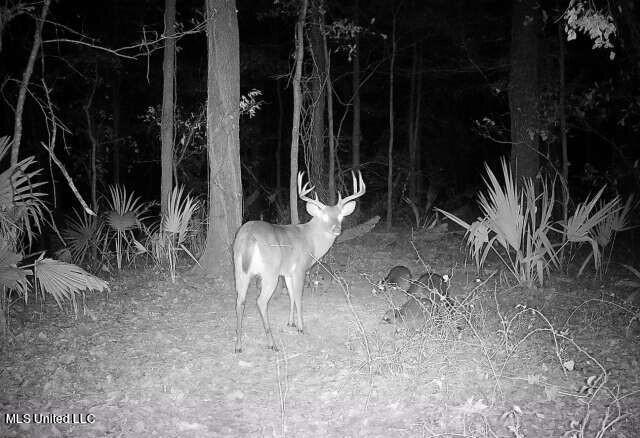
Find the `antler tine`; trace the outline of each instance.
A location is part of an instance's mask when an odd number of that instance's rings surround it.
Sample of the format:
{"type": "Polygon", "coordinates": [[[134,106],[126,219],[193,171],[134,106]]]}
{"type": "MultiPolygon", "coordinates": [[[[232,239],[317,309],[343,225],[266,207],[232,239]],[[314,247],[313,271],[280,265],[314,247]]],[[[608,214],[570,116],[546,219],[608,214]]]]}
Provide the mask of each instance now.
{"type": "Polygon", "coordinates": [[[315,204],[319,207],[324,208],[325,206],[320,202],[318,198],[317,193],[315,195],[315,199],[309,198],[307,195],[315,189],[315,186],[310,186],[310,182],[308,181],[303,185],[302,183],[304,172],[302,171],[298,173],[298,190],[299,196],[301,200],[315,204]]]}
{"type": "Polygon", "coordinates": [[[366,186],[363,180],[361,171],[358,171],[358,180],[355,174],[352,170],[351,172],[352,176],[353,188],[354,193],[351,195],[339,200],[339,202],[342,205],[352,200],[360,197],[365,194],[366,190],[366,186]]]}

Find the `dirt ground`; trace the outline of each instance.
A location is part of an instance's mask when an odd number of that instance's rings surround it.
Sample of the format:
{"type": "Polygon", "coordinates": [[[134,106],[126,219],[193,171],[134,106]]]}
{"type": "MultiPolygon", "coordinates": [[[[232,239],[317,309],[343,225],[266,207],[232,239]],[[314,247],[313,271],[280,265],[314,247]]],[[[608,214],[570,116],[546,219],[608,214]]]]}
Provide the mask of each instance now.
{"type": "Polygon", "coordinates": [[[174,284],[150,270],[130,272],[111,282],[111,294],[87,294],[85,314],[75,319],[72,312],[61,312],[52,302],[13,306],[17,313],[2,347],[0,379],[0,437],[215,437],[219,436],[336,437],[640,437],[640,331],[636,303],[623,301],[635,290],[622,272],[603,281],[555,275],[544,289],[515,287],[504,272],[488,270],[477,278],[471,266],[465,266],[461,235],[447,233],[418,238],[413,248],[406,234],[373,234],[335,246],[326,259],[337,279],[314,269],[303,298],[305,335],[286,327],[289,297],[278,291],[270,303],[271,323],[281,352],[266,350],[266,340],[255,302],[256,290],[251,286],[245,313],[244,352],[234,354],[235,322],[233,279],[205,279],[183,276],[174,284]],[[417,276],[427,268],[440,273],[453,273],[452,295],[459,303],[453,310],[419,321],[386,325],[381,319],[386,310],[407,300],[401,290],[372,295],[372,286],[395,264],[405,264],[417,276]]]}

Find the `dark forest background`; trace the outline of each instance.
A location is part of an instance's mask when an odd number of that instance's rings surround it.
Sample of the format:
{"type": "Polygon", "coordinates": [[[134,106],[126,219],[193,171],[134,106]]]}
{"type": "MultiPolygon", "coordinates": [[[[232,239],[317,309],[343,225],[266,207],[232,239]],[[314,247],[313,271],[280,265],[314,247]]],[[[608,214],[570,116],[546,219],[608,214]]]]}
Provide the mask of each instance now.
{"type": "MultiPolygon", "coordinates": [[[[509,97],[514,1],[358,1],[324,3],[325,24],[358,20],[361,75],[361,162],[371,192],[381,194],[363,201],[368,208],[383,209],[387,158],[390,37],[395,13],[397,46],[395,92],[394,201],[399,210],[408,207],[400,200],[408,185],[410,129],[417,96],[420,102],[417,136],[419,159],[415,203],[423,205],[430,186],[437,195],[436,204],[464,203],[481,183],[482,162],[493,164],[511,149],[509,97]]],[[[21,156],[35,154],[41,163],[49,163],[48,154],[38,143],[48,137],[43,79],[50,89],[50,97],[64,131],[59,134],[56,151],[84,196],[88,195],[90,141],[85,108],[91,96],[89,111],[98,145],[97,164],[99,191],[105,192],[108,184],[120,183],[149,200],[158,199],[160,178],[158,113],[162,99],[162,43],[121,52],[134,56],[134,60],[97,47],[117,49],[157,38],[163,31],[164,2],[139,0],[100,2],[69,0],[53,2],[43,33],[42,57],[37,60],[25,105],[21,156]]],[[[537,138],[542,172],[553,175],[561,169],[561,137],[558,98],[560,83],[560,45],[566,44],[565,78],[569,179],[576,200],[604,182],[615,192],[630,193],[638,189],[639,69],[638,11],[631,1],[598,5],[613,13],[617,27],[613,49],[592,48],[593,41],[583,34],[567,43],[562,15],[568,3],[543,1],[535,4],[542,17],[536,31],[537,44],[529,49],[536,61],[537,83],[531,85],[537,97],[537,138]]],[[[253,0],[239,2],[241,94],[260,89],[262,105],[254,117],[242,116],[240,131],[244,196],[260,193],[244,212],[244,220],[260,217],[279,221],[275,200],[286,204],[292,101],[290,77],[293,68],[295,3],[253,0]]],[[[204,32],[188,32],[177,40],[176,75],[176,149],[187,132],[194,134],[177,169],[177,181],[196,194],[206,195],[207,170],[204,128],[188,130],[183,123],[197,124],[206,99],[206,42],[204,32]]],[[[16,96],[33,39],[35,9],[11,19],[2,30],[0,132],[11,134],[16,96]]],[[[339,171],[351,169],[353,69],[348,40],[329,37],[339,171]]],[[[204,18],[202,1],[181,0],[177,5],[178,30],[187,31],[204,18]]],[[[58,212],[66,212],[75,205],[66,184],[57,183],[55,197],[58,212]]],[[[311,69],[308,55],[304,71],[311,69]]]]}

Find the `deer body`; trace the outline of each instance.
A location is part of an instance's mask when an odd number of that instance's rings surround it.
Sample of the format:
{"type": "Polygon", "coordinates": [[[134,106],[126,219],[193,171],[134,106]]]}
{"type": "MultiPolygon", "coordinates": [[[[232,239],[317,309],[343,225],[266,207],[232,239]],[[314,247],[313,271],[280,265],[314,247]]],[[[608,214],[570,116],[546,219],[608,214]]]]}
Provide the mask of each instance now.
{"type": "Polygon", "coordinates": [[[302,174],[298,175],[299,197],[307,202],[307,210],[312,217],[308,223],[292,225],[279,225],[261,221],[246,222],[239,230],[236,236],[233,247],[234,270],[237,296],[236,308],[237,328],[236,352],[242,352],[242,326],[246,293],[251,279],[255,276],[259,276],[261,281],[260,293],[257,302],[266,335],[271,349],[277,350],[270,326],[268,311],[268,304],[276,288],[279,276],[283,276],[289,294],[290,306],[288,325],[297,328],[299,333],[303,333],[302,306],[302,291],[306,271],[328,251],[341,231],[341,224],[344,217],[352,213],[356,207],[354,199],[364,194],[365,186],[360,174],[360,190],[356,191],[357,187],[355,175],[353,177],[355,194],[340,201],[334,206],[327,206],[306,196],[314,187],[302,186],[302,174]],[[294,308],[297,318],[294,324],[294,308]]]}

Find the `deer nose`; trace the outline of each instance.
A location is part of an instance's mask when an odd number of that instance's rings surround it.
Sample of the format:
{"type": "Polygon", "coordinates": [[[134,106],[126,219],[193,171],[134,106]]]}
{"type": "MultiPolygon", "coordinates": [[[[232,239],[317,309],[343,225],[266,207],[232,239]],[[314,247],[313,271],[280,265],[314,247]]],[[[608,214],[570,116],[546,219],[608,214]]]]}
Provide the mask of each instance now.
{"type": "Polygon", "coordinates": [[[332,225],[334,226],[331,228],[331,233],[337,236],[341,234],[341,224],[337,223],[339,224],[332,225]]]}

